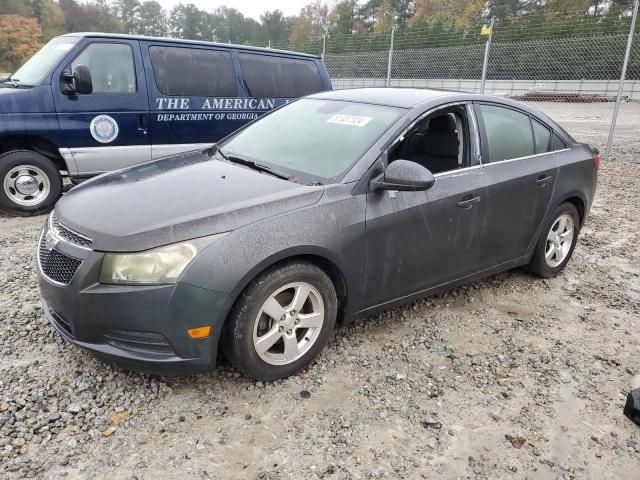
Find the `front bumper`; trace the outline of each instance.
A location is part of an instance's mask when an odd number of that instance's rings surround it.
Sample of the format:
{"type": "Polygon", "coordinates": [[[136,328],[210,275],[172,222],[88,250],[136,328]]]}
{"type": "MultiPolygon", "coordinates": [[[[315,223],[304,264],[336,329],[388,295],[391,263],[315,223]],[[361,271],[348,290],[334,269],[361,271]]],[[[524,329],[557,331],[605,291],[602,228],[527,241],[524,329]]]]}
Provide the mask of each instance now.
{"type": "Polygon", "coordinates": [[[140,286],[108,285],[97,283],[103,254],[95,251],[86,251],[79,267],[68,284],[64,285],[55,282],[46,277],[39,267],[39,285],[45,316],[57,331],[68,341],[91,352],[102,359],[128,369],[163,375],[185,374],[206,372],[215,369],[218,342],[222,326],[231,305],[227,294],[181,283],[169,285],[140,286]],[[212,334],[206,339],[191,339],[186,330],[205,325],[212,325],[212,334]]]}

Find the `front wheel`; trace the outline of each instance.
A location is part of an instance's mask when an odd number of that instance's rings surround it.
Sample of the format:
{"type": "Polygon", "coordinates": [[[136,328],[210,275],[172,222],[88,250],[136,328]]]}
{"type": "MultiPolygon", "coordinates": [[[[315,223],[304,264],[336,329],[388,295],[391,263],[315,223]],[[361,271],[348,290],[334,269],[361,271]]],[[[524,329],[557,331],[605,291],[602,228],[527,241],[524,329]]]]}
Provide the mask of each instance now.
{"type": "Polygon", "coordinates": [[[6,153],[0,157],[0,181],[2,185],[0,189],[0,210],[13,215],[22,216],[31,216],[48,212],[62,194],[62,181],[59,171],[50,159],[36,152],[25,150],[19,150],[6,153]]]}
{"type": "Polygon", "coordinates": [[[534,274],[544,278],[548,278],[556,275],[566,266],[572,255],[577,242],[580,224],[579,214],[575,206],[568,202],[560,205],[550,218],[543,230],[528,268],[534,274]]]}
{"type": "Polygon", "coordinates": [[[326,344],[335,324],[337,313],[337,297],[333,283],[326,273],[315,265],[307,262],[290,262],[268,270],[252,281],[237,301],[225,325],[222,340],[222,349],[226,358],[237,368],[250,377],[261,380],[274,380],[292,375],[307,366],[320,352],[326,344]]]}

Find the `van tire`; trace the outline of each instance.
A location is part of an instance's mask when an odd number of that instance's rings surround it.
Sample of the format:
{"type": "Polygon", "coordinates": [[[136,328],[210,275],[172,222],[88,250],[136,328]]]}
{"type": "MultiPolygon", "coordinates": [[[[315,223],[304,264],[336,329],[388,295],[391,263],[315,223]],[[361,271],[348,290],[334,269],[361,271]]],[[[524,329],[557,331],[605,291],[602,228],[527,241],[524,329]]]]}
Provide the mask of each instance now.
{"type": "Polygon", "coordinates": [[[63,187],[61,175],[55,164],[47,157],[39,153],[28,150],[14,150],[0,156],[0,210],[11,215],[27,217],[47,213],[61,196],[63,187]],[[18,179],[20,179],[22,190],[18,184],[18,179]]]}

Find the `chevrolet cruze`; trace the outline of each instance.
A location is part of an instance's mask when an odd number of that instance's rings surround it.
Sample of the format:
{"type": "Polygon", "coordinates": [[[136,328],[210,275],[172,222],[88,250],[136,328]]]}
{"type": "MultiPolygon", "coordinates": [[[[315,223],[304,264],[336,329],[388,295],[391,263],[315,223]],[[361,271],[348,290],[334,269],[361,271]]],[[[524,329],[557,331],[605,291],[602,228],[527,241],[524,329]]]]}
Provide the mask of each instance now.
{"type": "Polygon", "coordinates": [[[65,339],[123,367],[164,374],[209,371],[215,367],[218,351],[248,376],[267,380],[288,376],[307,366],[325,345],[336,323],[522,265],[542,278],[556,275],[568,263],[593,200],[599,163],[598,152],[578,142],[546,116],[520,103],[496,97],[407,89],[358,89],[320,93],[300,99],[259,119],[206,150],[188,152],[96,177],[73,189],[60,200],[44,225],[37,252],[40,288],[46,317],[65,339]]]}

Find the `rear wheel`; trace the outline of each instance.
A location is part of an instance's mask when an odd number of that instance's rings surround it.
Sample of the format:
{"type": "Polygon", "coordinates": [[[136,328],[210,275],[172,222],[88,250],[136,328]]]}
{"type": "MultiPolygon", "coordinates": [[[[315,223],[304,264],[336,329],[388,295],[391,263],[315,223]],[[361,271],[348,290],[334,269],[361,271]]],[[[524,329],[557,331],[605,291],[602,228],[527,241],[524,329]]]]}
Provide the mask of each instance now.
{"type": "Polygon", "coordinates": [[[0,188],[0,209],[10,214],[20,216],[31,216],[48,212],[59,198],[62,192],[62,181],[59,171],[50,159],[36,152],[25,150],[19,150],[6,153],[0,157],[0,180],[2,184],[0,188]]]}
{"type": "Polygon", "coordinates": [[[316,357],[326,344],[335,324],[337,312],[337,298],[334,286],[329,277],[318,266],[305,262],[293,262],[278,266],[263,273],[248,286],[235,305],[225,325],[222,341],[222,349],[227,359],[237,368],[250,377],[262,380],[272,380],[289,376],[304,368],[316,357]]]}
{"type": "Polygon", "coordinates": [[[540,237],[528,269],[536,275],[546,278],[554,276],[564,268],[570,259],[577,243],[580,221],[578,211],[574,205],[568,202],[560,205],[545,226],[540,237]]]}

